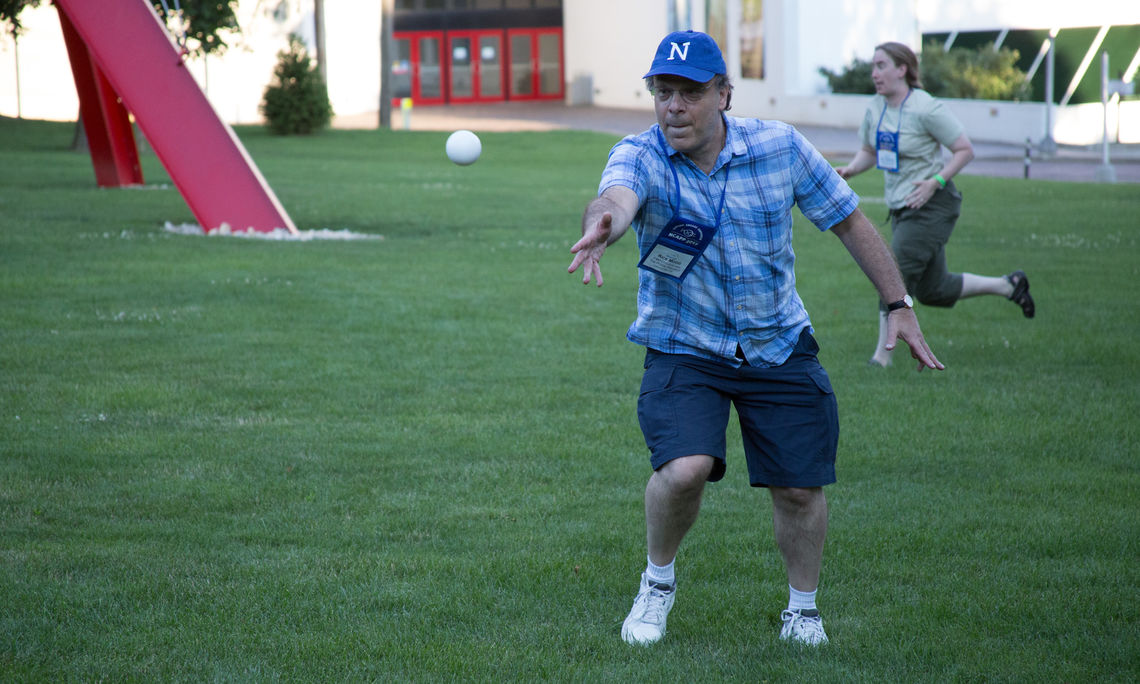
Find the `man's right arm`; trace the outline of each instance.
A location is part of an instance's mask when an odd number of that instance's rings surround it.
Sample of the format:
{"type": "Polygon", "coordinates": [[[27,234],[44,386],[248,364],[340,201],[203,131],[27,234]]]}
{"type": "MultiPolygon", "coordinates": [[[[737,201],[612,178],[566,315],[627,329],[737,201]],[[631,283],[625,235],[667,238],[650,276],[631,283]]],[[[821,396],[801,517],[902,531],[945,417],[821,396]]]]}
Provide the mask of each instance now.
{"type": "Polygon", "coordinates": [[[617,241],[626,231],[632,222],[640,204],[636,192],[624,186],[611,186],[587,206],[582,218],[582,238],[570,249],[575,256],[567,272],[574,273],[579,267],[583,267],[583,284],[589,284],[592,275],[600,288],[603,283],[599,262],[607,247],[617,241]]]}

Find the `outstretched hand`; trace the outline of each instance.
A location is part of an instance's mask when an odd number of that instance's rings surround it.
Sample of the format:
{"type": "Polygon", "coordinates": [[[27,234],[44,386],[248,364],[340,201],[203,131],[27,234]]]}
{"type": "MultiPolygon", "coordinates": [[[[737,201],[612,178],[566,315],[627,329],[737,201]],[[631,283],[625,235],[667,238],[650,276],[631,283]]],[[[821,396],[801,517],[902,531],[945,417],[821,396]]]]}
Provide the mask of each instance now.
{"type": "Polygon", "coordinates": [[[924,338],[913,310],[909,309],[900,309],[889,313],[887,320],[888,324],[886,350],[891,352],[895,347],[898,339],[902,339],[910,348],[912,358],[918,361],[917,371],[921,372],[925,368],[944,370],[945,366],[937,360],[924,338]]]}
{"type": "Polygon", "coordinates": [[[574,273],[579,267],[583,268],[583,284],[588,284],[593,276],[598,287],[603,286],[603,279],[599,263],[604,253],[613,230],[613,218],[611,212],[605,212],[596,223],[585,231],[582,238],[571,247],[571,251],[575,256],[568,269],[568,273],[574,273]]]}

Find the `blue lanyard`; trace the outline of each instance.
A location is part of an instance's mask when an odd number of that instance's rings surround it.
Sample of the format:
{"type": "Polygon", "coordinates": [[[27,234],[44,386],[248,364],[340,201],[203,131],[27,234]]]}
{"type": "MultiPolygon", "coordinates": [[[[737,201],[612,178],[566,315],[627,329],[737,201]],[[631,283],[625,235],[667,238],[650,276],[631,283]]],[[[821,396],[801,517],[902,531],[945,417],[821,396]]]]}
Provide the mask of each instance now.
{"type": "MultiPolygon", "coordinates": [[[[899,107],[899,114],[898,127],[897,127],[894,135],[897,137],[901,131],[902,109],[913,90],[908,88],[908,92],[899,107]]],[[[889,105],[884,99],[884,108],[881,113],[876,130],[877,135],[881,130],[881,124],[889,105]]]]}
{"type": "MultiPolygon", "coordinates": [[[[658,139],[664,153],[665,159],[672,173],[674,182],[675,191],[678,198],[677,208],[674,212],[674,219],[679,217],[682,198],[679,183],[679,176],[670,158],[668,150],[662,133],[658,128],[657,133],[658,139]]],[[[723,183],[722,188],[722,195],[718,206],[716,210],[714,231],[719,229],[727,192],[727,182],[731,161],[726,163],[723,183]]]]}

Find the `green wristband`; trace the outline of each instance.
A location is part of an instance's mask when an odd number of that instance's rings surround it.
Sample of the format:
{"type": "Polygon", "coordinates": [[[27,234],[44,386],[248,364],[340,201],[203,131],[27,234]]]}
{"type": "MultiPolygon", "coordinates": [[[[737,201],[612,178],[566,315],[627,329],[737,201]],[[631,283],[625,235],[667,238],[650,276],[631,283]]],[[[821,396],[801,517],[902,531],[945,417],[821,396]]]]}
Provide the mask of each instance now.
{"type": "Polygon", "coordinates": [[[936,174],[933,177],[939,184],[942,188],[945,188],[947,182],[940,174],[936,174]]]}

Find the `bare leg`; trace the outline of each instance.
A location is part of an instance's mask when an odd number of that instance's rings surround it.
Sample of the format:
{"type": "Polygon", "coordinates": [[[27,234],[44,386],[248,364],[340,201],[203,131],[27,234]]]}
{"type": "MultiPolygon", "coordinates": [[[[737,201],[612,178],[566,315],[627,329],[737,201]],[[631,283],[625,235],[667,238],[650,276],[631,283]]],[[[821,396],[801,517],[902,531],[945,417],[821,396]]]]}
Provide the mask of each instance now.
{"type": "Polygon", "coordinates": [[[888,343],[887,334],[888,327],[887,320],[887,312],[879,311],[879,334],[875,351],[869,362],[872,365],[878,365],[884,367],[890,366],[892,361],[892,352],[885,349],[886,344],[888,343]]]}
{"type": "Polygon", "coordinates": [[[827,503],[823,488],[776,488],[771,488],[775,538],[786,566],[789,584],[797,590],[806,592],[815,591],[818,587],[828,520],[827,503]]]}
{"type": "Polygon", "coordinates": [[[982,295],[999,295],[1008,299],[1012,294],[1014,287],[1012,283],[1004,277],[993,277],[981,276],[969,273],[963,273],[962,290],[959,299],[982,295]]]}
{"type": "Polygon", "coordinates": [[[672,460],[654,473],[646,486],[645,501],[648,554],[651,561],[656,565],[664,566],[674,560],[682,540],[695,521],[699,511],[704,485],[715,461],[711,456],[695,455],[672,460]]]}

